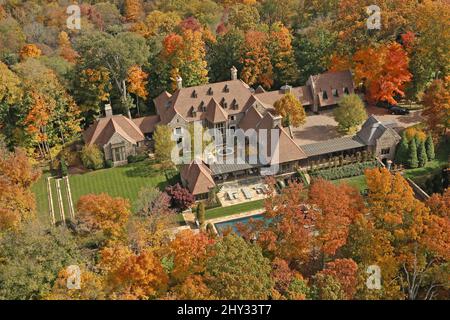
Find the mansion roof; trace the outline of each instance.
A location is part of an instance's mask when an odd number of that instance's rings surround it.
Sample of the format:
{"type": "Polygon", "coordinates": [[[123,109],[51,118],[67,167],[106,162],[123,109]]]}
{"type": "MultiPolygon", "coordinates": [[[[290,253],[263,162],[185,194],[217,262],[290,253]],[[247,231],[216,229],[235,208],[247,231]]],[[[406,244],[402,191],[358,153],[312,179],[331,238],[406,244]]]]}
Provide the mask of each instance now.
{"type": "MultiPolygon", "coordinates": [[[[117,133],[130,143],[135,144],[145,139],[144,135],[138,125],[133,121],[122,115],[113,115],[113,116],[101,118],[97,120],[83,133],[83,137],[86,144],[90,145],[95,144],[103,147],[104,145],[108,143],[113,135],[117,133]]],[[[142,117],[138,122],[143,121],[142,117]]]]}
{"type": "Polygon", "coordinates": [[[165,124],[169,123],[177,113],[187,121],[203,120],[207,115],[207,106],[214,101],[219,104],[226,112],[229,115],[237,114],[245,110],[252,95],[251,88],[241,80],[229,80],[229,81],[207,84],[179,89],[172,95],[166,92],[164,92],[156,98],[154,100],[158,113],[161,117],[161,121],[165,124]]]}
{"type": "Polygon", "coordinates": [[[317,75],[311,76],[304,86],[297,87],[283,86],[280,90],[266,91],[261,87],[254,90],[241,80],[238,79],[177,89],[173,94],[164,92],[154,99],[155,106],[163,124],[168,124],[177,114],[188,122],[206,119],[214,123],[226,121],[228,116],[244,112],[249,108],[254,105],[271,110],[275,102],[288,92],[294,94],[304,106],[316,104],[323,106],[335,104],[344,93],[353,93],[354,89],[351,71],[341,71],[339,72],[329,72],[317,75]],[[219,109],[218,118],[215,117],[215,111],[219,109]],[[211,116],[210,105],[214,106],[211,116]]]}

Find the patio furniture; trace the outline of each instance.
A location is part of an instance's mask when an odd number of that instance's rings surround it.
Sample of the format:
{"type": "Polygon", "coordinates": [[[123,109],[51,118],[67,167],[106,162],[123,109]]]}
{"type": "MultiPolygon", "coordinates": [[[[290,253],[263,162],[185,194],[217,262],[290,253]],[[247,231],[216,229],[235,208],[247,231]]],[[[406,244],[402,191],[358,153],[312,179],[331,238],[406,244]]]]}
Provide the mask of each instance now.
{"type": "Polygon", "coordinates": [[[253,196],[250,190],[246,188],[243,188],[241,189],[246,199],[252,199],[253,196]]]}
{"type": "Polygon", "coordinates": [[[227,191],[226,194],[228,200],[233,200],[233,194],[229,191],[227,191]]]}

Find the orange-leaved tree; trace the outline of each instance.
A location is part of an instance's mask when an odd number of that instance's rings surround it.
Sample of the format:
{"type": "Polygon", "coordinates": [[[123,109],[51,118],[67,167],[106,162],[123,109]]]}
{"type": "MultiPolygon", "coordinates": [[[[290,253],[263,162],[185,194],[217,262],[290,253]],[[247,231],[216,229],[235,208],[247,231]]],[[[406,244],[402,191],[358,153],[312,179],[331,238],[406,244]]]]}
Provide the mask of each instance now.
{"type": "Polygon", "coordinates": [[[357,189],[344,184],[338,186],[328,181],[321,179],[312,182],[309,192],[309,202],[313,209],[315,217],[314,229],[319,233],[315,237],[316,246],[320,248],[322,256],[334,255],[339,248],[346,244],[350,225],[357,217],[364,212],[364,203],[357,189]]]}
{"type": "Polygon", "coordinates": [[[392,104],[396,104],[394,97],[397,95],[404,96],[404,87],[411,79],[411,74],[408,69],[409,59],[407,54],[400,44],[394,42],[377,46],[373,46],[358,50],[353,57],[356,81],[358,83],[363,83],[366,89],[366,96],[369,102],[374,103],[378,101],[386,101],[392,104]]]}
{"type": "Polygon", "coordinates": [[[21,223],[34,218],[36,213],[36,207],[34,195],[31,190],[31,185],[39,178],[39,173],[33,169],[24,151],[20,149],[15,150],[15,152],[10,152],[0,145],[0,231],[8,229],[16,229],[20,227],[21,223]]]}
{"type": "Polygon", "coordinates": [[[116,243],[113,246],[102,249],[100,253],[101,258],[99,266],[106,275],[105,284],[107,294],[109,298],[116,299],[145,299],[145,300],[157,298],[163,294],[167,289],[168,281],[168,277],[159,259],[151,249],[146,249],[137,254],[125,246],[116,243]]]}
{"type": "Polygon", "coordinates": [[[28,58],[36,58],[40,56],[41,56],[41,50],[34,44],[28,44],[21,48],[20,55],[21,60],[24,60],[28,58]]]}
{"type": "Polygon", "coordinates": [[[437,135],[444,135],[450,126],[450,75],[444,79],[440,79],[434,80],[426,91],[423,97],[423,104],[425,108],[422,115],[424,116],[429,129],[433,131],[437,135]]]}
{"type": "Polygon", "coordinates": [[[131,213],[130,210],[130,204],[128,200],[118,197],[114,198],[105,193],[100,194],[88,194],[80,197],[77,203],[77,217],[81,225],[89,231],[103,231],[108,237],[115,238],[122,236],[124,231],[125,226],[131,213]]]}
{"type": "Polygon", "coordinates": [[[241,74],[241,79],[249,85],[260,84],[266,88],[270,88],[273,83],[273,68],[271,63],[269,51],[267,47],[267,43],[268,39],[266,33],[259,31],[248,31],[245,36],[244,53],[242,60],[243,68],[241,74]]]}

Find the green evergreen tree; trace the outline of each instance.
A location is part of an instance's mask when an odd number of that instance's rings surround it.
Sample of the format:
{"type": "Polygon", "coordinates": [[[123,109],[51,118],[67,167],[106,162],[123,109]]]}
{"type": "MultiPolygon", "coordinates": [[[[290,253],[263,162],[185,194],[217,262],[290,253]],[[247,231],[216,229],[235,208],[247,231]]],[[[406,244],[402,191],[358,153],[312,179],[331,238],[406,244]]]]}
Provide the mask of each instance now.
{"type": "Polygon", "coordinates": [[[421,141],[418,145],[418,149],[417,151],[419,167],[424,167],[428,161],[425,145],[425,143],[421,141]]]}
{"type": "Polygon", "coordinates": [[[434,160],[435,156],[435,153],[433,140],[431,135],[429,134],[427,137],[425,144],[427,156],[429,161],[434,160]]]}
{"type": "Polygon", "coordinates": [[[409,151],[409,147],[407,138],[405,133],[403,132],[401,140],[397,148],[395,156],[395,162],[398,164],[406,164],[408,159],[409,151]]]}
{"type": "Polygon", "coordinates": [[[68,170],[67,165],[65,161],[64,157],[61,157],[60,162],[60,171],[61,177],[67,176],[68,174],[68,170]]]}
{"type": "Polygon", "coordinates": [[[417,154],[417,148],[416,141],[413,137],[410,142],[409,145],[408,164],[410,168],[417,168],[419,164],[417,154]]]}
{"type": "Polygon", "coordinates": [[[205,206],[203,202],[200,202],[197,207],[197,219],[199,222],[201,226],[203,226],[205,222],[205,206]]]}

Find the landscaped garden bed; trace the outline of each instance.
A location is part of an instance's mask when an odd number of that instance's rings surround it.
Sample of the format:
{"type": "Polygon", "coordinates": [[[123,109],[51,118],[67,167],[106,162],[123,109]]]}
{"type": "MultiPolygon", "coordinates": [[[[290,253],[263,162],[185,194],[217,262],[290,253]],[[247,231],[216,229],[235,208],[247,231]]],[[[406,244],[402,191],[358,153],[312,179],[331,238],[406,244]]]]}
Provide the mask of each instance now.
{"type": "Polygon", "coordinates": [[[376,160],[370,160],[364,162],[354,163],[341,166],[321,169],[316,170],[309,172],[310,176],[313,178],[322,178],[328,180],[335,180],[364,175],[365,170],[372,168],[379,167],[382,165],[376,160]]]}

